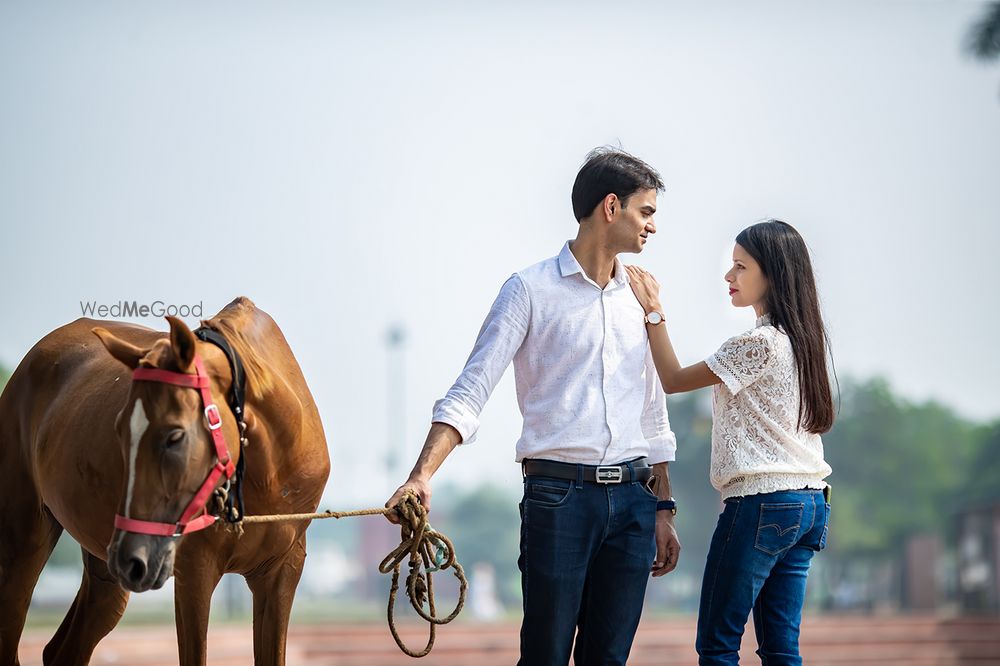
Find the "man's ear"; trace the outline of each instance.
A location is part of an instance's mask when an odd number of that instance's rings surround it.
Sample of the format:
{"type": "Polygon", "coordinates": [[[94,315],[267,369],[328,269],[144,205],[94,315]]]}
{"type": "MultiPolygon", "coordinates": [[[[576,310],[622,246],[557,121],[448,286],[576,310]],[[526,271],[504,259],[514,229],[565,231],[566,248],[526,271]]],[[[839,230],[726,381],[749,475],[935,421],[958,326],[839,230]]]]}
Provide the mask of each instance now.
{"type": "Polygon", "coordinates": [[[621,201],[615,193],[610,193],[603,199],[602,206],[605,221],[610,223],[613,219],[615,214],[621,207],[621,201]]]}
{"type": "Polygon", "coordinates": [[[145,351],[137,347],[126,341],[120,339],[103,327],[96,327],[91,330],[100,340],[110,354],[116,359],[131,369],[135,369],[138,365],[141,358],[145,355],[145,351]]]}

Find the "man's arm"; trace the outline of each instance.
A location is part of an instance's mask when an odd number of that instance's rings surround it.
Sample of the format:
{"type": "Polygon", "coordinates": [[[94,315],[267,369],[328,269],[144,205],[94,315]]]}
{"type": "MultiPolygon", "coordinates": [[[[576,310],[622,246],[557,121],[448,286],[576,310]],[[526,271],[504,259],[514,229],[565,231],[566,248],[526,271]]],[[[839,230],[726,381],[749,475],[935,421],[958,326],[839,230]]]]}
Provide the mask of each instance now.
{"type": "MultiPolygon", "coordinates": [[[[430,479],[453,449],[460,443],[469,443],[474,440],[479,426],[479,414],[526,336],[530,318],[530,303],[526,287],[517,274],[505,282],[484,323],[464,369],[444,398],[435,403],[432,424],[419,457],[408,479],[386,503],[386,507],[394,507],[407,489],[415,492],[425,508],[430,509],[430,479]]],[[[386,516],[391,522],[398,523],[398,515],[393,511],[386,516]]]]}
{"type": "MultiPolygon", "coordinates": [[[[676,568],[679,558],[681,547],[674,524],[674,514],[668,510],[656,511],[656,519],[655,536],[657,550],[655,559],[651,569],[653,577],[659,577],[672,571],[676,568]]],[[[667,461],[652,465],[654,477],[652,490],[659,500],[666,500],[672,498],[667,461]]]]}
{"type": "MultiPolygon", "coordinates": [[[[643,434],[650,446],[650,459],[657,462],[652,464],[653,474],[652,490],[659,500],[671,499],[672,494],[667,463],[675,458],[676,438],[670,427],[666,406],[664,391],[657,377],[651,352],[648,349],[645,361],[646,391],[646,402],[642,418],[642,428],[643,434]]],[[[658,577],[670,572],[676,567],[679,557],[680,545],[674,525],[674,516],[670,510],[656,511],[655,541],[656,545],[656,556],[651,569],[653,577],[658,577]]]]}
{"type": "MultiPolygon", "coordinates": [[[[432,423],[423,447],[419,456],[407,480],[384,505],[388,508],[393,507],[401,501],[405,492],[410,491],[415,493],[423,506],[428,510],[430,509],[431,495],[430,479],[446,458],[461,441],[461,436],[455,428],[443,423],[432,423]]],[[[386,515],[389,521],[398,524],[399,518],[397,513],[393,512],[386,515]]]]}

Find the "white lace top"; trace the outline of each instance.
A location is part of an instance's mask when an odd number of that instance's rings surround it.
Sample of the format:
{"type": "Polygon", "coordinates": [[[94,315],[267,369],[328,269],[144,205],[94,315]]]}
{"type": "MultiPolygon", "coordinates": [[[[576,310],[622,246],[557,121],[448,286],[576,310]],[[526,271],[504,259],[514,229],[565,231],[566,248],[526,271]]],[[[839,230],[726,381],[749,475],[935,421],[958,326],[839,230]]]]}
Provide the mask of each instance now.
{"type": "Polygon", "coordinates": [[[758,319],[754,329],[730,339],[706,360],[707,366],[723,381],[713,388],[713,419],[710,481],[723,498],[806,488],[822,489],[827,485],[823,479],[833,471],[824,460],[821,437],[798,428],[799,389],[796,365],[790,341],[786,334],[771,324],[767,315],[758,319]]]}

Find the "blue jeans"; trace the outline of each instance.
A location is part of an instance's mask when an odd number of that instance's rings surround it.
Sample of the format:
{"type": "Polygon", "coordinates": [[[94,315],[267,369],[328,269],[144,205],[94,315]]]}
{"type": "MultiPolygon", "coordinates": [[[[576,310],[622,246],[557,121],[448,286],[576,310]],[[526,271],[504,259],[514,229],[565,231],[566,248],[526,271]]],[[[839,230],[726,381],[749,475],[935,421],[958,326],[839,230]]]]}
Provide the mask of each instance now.
{"type": "Polygon", "coordinates": [[[738,664],[741,639],[748,616],[752,609],[760,660],[767,666],[802,664],[798,646],[800,624],[809,566],[814,553],[825,547],[830,508],[820,490],[798,490],[761,494],[727,499],[711,542],[702,585],[696,644],[700,665],[738,664]]]}
{"type": "Polygon", "coordinates": [[[576,666],[625,664],[640,617],[645,591],[655,553],[655,496],[639,482],[606,485],[530,475],[524,481],[524,495],[521,505],[521,525],[520,564],[524,614],[521,630],[521,666],[566,666],[572,653],[576,666]]]}

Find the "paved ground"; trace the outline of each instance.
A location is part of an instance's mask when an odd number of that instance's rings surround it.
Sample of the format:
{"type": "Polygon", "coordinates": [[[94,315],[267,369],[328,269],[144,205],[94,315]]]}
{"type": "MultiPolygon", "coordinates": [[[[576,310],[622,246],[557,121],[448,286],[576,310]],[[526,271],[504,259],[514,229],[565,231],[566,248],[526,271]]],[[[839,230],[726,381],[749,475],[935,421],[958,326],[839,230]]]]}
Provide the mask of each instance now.
{"type": "MultiPolygon", "coordinates": [[[[894,664],[917,666],[943,666],[963,664],[1000,665],[1000,618],[939,619],[931,617],[854,617],[809,617],[803,627],[803,658],[811,666],[860,666],[894,664]]],[[[422,663],[428,666],[510,666],[517,661],[518,625],[509,623],[485,624],[460,622],[440,628],[434,651],[418,663],[398,651],[385,625],[294,625],[289,633],[288,666],[382,666],[422,663]]],[[[155,666],[176,664],[175,636],[172,627],[139,628],[123,627],[117,629],[97,647],[92,663],[155,666]]],[[[636,666],[693,665],[698,663],[693,648],[694,618],[643,621],[629,663],[636,666]]],[[[227,625],[210,629],[209,664],[227,666],[252,662],[252,639],[250,626],[227,625]]],[[[19,653],[23,666],[41,664],[41,651],[52,632],[33,630],[23,637],[19,653]]],[[[414,624],[403,629],[413,646],[422,647],[425,639],[424,627],[414,624]]],[[[759,663],[753,653],[752,627],[748,629],[742,663],[759,663]]]]}

